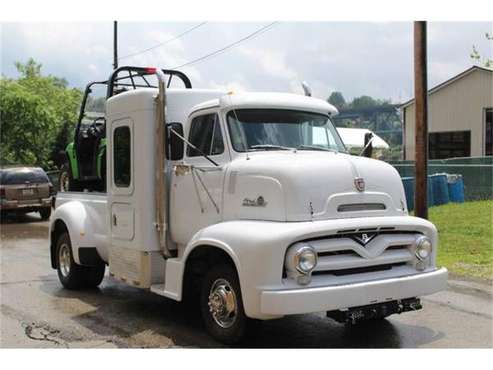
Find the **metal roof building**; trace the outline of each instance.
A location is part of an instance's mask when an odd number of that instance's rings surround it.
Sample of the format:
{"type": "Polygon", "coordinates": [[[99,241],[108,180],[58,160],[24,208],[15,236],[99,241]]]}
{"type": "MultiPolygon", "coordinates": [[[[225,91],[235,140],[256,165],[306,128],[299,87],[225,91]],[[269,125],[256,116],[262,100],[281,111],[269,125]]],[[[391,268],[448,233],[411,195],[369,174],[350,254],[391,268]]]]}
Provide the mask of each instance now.
{"type": "MultiPolygon", "coordinates": [[[[474,66],[436,86],[428,91],[428,120],[429,142],[429,159],[440,159],[456,157],[469,157],[493,155],[493,70],[476,66],[474,66]]],[[[415,153],[415,109],[414,98],[401,105],[404,129],[403,128],[404,159],[413,160],[415,153]]]]}

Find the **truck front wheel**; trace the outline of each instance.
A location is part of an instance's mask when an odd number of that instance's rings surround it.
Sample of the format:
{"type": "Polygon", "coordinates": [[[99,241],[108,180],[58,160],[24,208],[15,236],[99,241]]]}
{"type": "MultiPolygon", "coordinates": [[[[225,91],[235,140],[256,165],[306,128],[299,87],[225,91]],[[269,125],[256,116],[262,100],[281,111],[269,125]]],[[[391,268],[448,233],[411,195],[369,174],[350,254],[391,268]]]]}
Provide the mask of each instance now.
{"type": "Polygon", "coordinates": [[[57,255],[57,269],[59,280],[66,289],[75,290],[87,288],[95,288],[101,283],[104,277],[105,265],[103,264],[96,266],[81,266],[74,262],[70,238],[68,232],[63,232],[57,240],[56,257],[57,255]]]}
{"type": "Polygon", "coordinates": [[[227,344],[233,344],[237,343],[244,337],[249,319],[245,316],[238,277],[235,269],[226,264],[212,267],[206,274],[203,280],[201,295],[201,310],[203,319],[207,330],[211,336],[220,342],[227,344]]]}

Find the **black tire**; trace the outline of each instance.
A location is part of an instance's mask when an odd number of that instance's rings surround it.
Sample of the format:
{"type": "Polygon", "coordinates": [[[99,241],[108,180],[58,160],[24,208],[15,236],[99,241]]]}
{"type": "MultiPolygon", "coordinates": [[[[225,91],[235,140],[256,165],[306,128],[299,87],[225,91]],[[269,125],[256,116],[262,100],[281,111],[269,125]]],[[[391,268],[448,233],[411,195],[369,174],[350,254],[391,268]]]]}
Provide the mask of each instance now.
{"type": "Polygon", "coordinates": [[[105,267],[106,267],[104,263],[102,263],[95,266],[83,266],[86,271],[86,279],[84,285],[85,288],[89,288],[90,289],[98,287],[100,285],[104,278],[105,272],[105,267]]]}
{"type": "Polygon", "coordinates": [[[58,187],[58,192],[73,191],[82,191],[81,182],[73,178],[73,174],[72,173],[70,164],[66,161],[62,166],[60,170],[58,182],[59,182],[58,187]]]}
{"type": "Polygon", "coordinates": [[[51,207],[48,207],[41,209],[39,212],[42,219],[43,220],[48,220],[50,218],[51,214],[51,207]]]}
{"type": "Polygon", "coordinates": [[[235,269],[229,263],[212,267],[206,274],[202,282],[202,286],[200,298],[200,304],[203,321],[208,332],[213,338],[222,343],[231,345],[240,342],[244,337],[246,333],[248,324],[250,320],[245,316],[243,305],[239,280],[235,269]],[[236,309],[234,315],[234,319],[232,319],[228,315],[224,320],[231,320],[226,327],[221,325],[214,317],[209,306],[212,289],[217,286],[218,282],[227,282],[227,288],[234,294],[235,300],[235,305],[236,309]]]}
{"type": "Polygon", "coordinates": [[[70,238],[67,232],[63,232],[57,239],[56,250],[56,260],[58,276],[60,281],[65,288],[71,290],[78,290],[86,288],[95,288],[101,283],[104,277],[105,265],[102,263],[96,266],[85,266],[79,265],[73,260],[72,248],[70,238]]]}

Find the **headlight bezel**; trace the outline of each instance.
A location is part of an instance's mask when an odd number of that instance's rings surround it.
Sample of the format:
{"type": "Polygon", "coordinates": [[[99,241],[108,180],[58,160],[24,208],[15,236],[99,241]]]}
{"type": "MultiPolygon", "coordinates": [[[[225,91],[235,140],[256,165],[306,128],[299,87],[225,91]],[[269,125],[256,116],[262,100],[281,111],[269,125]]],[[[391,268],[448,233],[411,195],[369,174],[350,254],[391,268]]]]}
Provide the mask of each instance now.
{"type": "Polygon", "coordinates": [[[425,236],[420,236],[416,241],[416,247],[415,254],[416,258],[420,261],[426,261],[430,259],[433,251],[433,245],[431,239],[425,236]],[[423,257],[423,256],[420,252],[422,251],[427,251],[427,255],[423,257]]]}
{"type": "Polygon", "coordinates": [[[298,248],[295,253],[293,257],[293,263],[296,270],[300,273],[304,275],[310,275],[316,267],[318,263],[318,256],[316,251],[313,247],[308,244],[304,244],[304,245],[298,248]],[[308,269],[302,267],[302,261],[303,255],[309,253],[313,259],[312,266],[308,269]]]}

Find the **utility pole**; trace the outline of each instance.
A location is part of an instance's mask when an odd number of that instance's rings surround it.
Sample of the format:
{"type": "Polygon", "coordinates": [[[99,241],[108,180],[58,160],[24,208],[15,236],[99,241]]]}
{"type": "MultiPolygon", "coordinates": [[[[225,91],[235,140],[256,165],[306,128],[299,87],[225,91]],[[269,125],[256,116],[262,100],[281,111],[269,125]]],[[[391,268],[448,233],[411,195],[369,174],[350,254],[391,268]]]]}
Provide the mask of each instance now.
{"type": "Polygon", "coordinates": [[[118,64],[117,41],[117,21],[114,21],[113,28],[113,68],[116,69],[118,68],[118,64]]]}
{"type": "Polygon", "coordinates": [[[427,26],[425,21],[414,21],[414,60],[415,114],[416,133],[415,140],[415,187],[414,202],[415,216],[428,219],[427,192],[427,183],[428,179],[427,174],[428,148],[428,117],[427,113],[428,109],[427,98],[427,41],[426,30],[427,26]]]}

